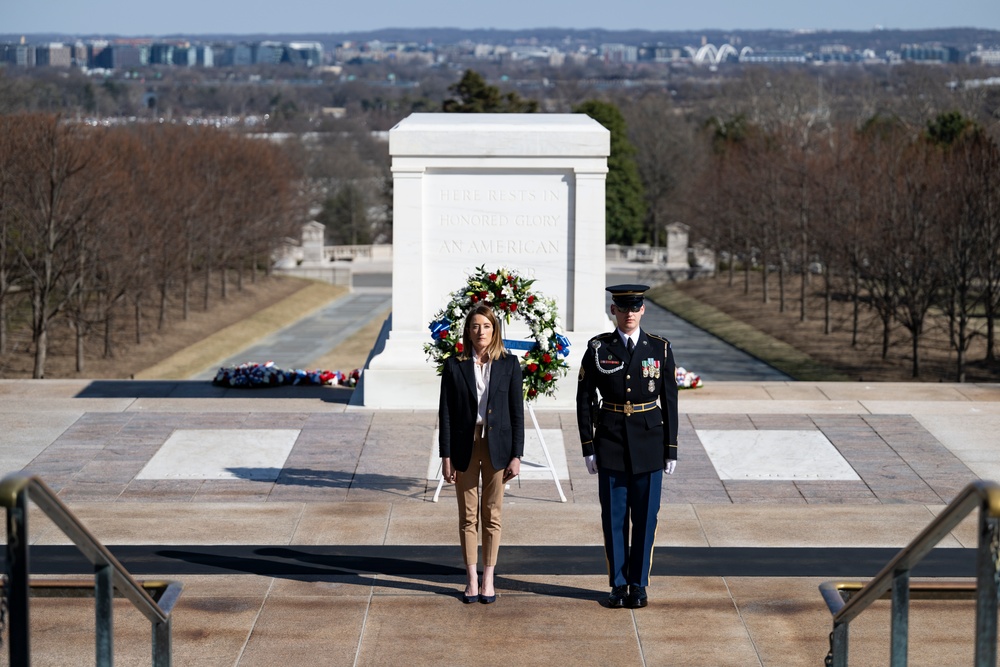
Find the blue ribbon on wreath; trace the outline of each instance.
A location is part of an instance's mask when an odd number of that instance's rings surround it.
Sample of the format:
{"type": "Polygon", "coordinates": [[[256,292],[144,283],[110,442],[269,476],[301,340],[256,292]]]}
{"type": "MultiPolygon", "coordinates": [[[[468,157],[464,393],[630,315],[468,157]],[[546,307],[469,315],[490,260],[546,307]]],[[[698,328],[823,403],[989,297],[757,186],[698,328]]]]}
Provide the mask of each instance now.
{"type": "Polygon", "coordinates": [[[442,339],[442,333],[449,330],[452,322],[447,318],[443,318],[443,319],[433,322],[429,325],[430,332],[431,330],[432,339],[437,340],[442,339]]]}
{"type": "Polygon", "coordinates": [[[537,345],[536,341],[519,340],[503,339],[504,346],[509,350],[529,350],[534,349],[537,345]]]}
{"type": "Polygon", "coordinates": [[[556,348],[558,354],[564,357],[568,357],[569,355],[570,341],[562,334],[557,333],[555,336],[555,343],[554,347],[556,348]]]}

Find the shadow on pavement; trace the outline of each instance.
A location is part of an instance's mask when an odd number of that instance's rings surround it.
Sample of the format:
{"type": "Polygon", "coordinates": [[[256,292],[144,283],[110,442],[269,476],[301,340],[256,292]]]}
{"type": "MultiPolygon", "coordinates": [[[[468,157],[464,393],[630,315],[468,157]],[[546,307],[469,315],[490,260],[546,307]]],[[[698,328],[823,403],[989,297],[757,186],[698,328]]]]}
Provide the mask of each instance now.
{"type": "Polygon", "coordinates": [[[319,488],[376,488],[382,490],[412,491],[415,487],[419,487],[421,495],[426,484],[424,479],[367,473],[355,473],[338,470],[316,470],[308,468],[238,467],[231,467],[226,470],[241,479],[252,480],[262,480],[273,479],[277,485],[301,486],[319,488]]]}
{"type": "Polygon", "coordinates": [[[300,398],[317,399],[329,403],[348,404],[353,394],[354,388],[339,386],[298,385],[284,385],[272,387],[237,388],[217,386],[208,381],[160,380],[94,380],[75,396],[79,398],[238,398],[293,399],[300,398]]]}

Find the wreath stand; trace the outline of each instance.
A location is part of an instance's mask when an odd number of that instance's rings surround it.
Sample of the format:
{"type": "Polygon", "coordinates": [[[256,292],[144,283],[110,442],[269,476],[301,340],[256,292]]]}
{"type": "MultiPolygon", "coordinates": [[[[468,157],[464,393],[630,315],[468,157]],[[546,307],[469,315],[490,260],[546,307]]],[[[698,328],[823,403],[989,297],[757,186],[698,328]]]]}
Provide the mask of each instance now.
{"type": "MultiPolygon", "coordinates": [[[[535,415],[531,402],[527,402],[527,409],[530,416],[540,443],[545,460],[545,464],[527,461],[522,458],[522,465],[530,466],[534,470],[550,472],[560,498],[561,502],[567,502],[559,480],[557,471],[555,469],[541,430],[535,415]]],[[[443,471],[439,468],[437,487],[433,497],[432,502],[438,502],[439,496],[444,485],[443,471]]]]}

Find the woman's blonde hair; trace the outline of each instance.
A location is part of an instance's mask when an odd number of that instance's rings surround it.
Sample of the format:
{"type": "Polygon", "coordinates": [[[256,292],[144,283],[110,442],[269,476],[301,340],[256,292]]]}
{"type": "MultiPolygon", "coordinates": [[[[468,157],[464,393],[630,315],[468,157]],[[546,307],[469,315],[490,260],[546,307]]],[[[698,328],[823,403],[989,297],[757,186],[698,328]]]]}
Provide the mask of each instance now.
{"type": "Polygon", "coordinates": [[[489,359],[494,360],[506,355],[506,351],[503,344],[500,322],[491,306],[481,303],[472,308],[466,317],[463,329],[463,350],[458,356],[459,360],[466,360],[472,357],[473,347],[471,332],[472,320],[477,315],[486,317],[493,327],[493,336],[487,348],[489,359]]]}

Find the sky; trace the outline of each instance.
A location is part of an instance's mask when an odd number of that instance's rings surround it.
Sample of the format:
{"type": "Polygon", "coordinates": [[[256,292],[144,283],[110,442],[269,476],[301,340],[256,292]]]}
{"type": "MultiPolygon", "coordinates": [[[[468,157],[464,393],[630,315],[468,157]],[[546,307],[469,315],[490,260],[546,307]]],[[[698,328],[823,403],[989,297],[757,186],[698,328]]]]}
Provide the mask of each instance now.
{"type": "Polygon", "coordinates": [[[910,29],[961,27],[1000,29],[1000,0],[835,0],[815,3],[808,0],[720,0],[676,2],[672,0],[395,0],[293,0],[284,3],[271,0],[168,0],[161,2],[145,0],[0,0],[0,34],[56,33],[137,36],[219,34],[338,33],[400,27],[526,29],[530,28],[688,30],[721,29],[841,30],[910,29]]]}

